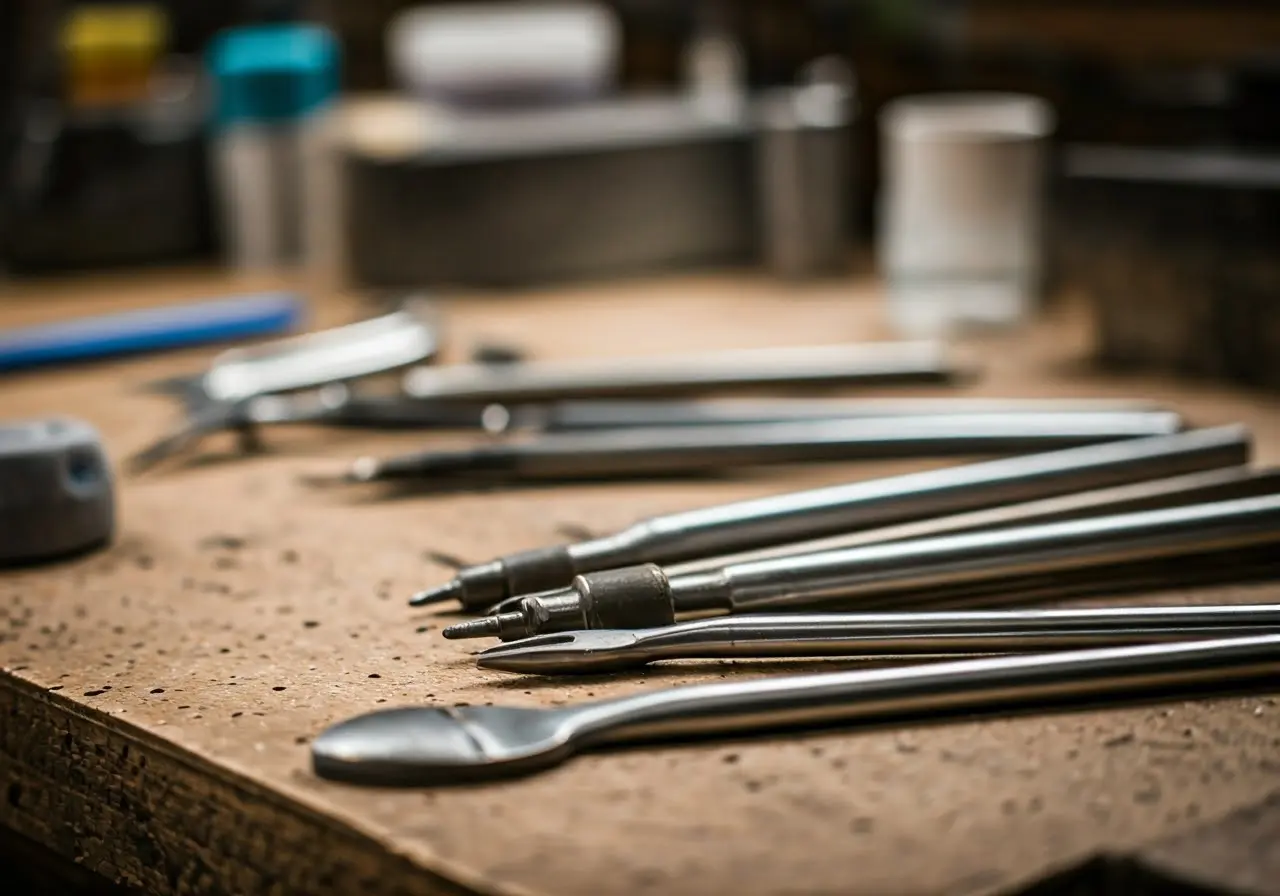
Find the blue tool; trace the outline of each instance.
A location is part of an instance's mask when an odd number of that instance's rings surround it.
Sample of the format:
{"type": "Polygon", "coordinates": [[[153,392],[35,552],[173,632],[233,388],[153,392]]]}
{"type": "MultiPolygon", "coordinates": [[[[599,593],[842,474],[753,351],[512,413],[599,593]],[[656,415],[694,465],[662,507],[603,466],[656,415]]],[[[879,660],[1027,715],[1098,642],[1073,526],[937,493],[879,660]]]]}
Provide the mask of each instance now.
{"type": "Polygon", "coordinates": [[[159,351],[202,344],[246,339],[290,332],[298,328],[304,319],[305,303],[295,293],[267,292],[86,318],[0,331],[0,372],[128,354],[159,351]]]}

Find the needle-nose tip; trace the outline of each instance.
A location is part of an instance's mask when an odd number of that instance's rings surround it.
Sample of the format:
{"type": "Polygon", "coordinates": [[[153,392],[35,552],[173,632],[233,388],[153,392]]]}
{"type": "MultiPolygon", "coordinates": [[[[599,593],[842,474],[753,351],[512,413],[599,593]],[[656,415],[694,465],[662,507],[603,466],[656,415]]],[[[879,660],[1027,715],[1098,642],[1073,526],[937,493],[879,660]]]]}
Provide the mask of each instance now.
{"type": "Polygon", "coordinates": [[[367,482],[372,481],[381,475],[381,465],[376,458],[369,456],[357,458],[350,466],[346,474],[348,480],[354,482],[367,482]]]}
{"type": "Polygon", "coordinates": [[[500,618],[492,616],[458,623],[447,627],[441,632],[446,639],[465,639],[498,636],[501,632],[502,627],[500,618]]]}
{"type": "Polygon", "coordinates": [[[462,586],[459,580],[455,579],[445,584],[420,591],[411,596],[409,600],[409,606],[420,607],[444,602],[450,600],[462,598],[462,586]]]}

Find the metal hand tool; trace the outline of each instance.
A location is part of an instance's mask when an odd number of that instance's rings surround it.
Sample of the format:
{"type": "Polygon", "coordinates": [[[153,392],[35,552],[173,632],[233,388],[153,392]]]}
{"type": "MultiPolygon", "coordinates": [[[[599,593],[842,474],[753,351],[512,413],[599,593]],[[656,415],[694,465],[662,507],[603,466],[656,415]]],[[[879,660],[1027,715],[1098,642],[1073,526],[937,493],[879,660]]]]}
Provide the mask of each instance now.
{"type": "Polygon", "coordinates": [[[416,594],[409,602],[415,606],[458,599],[465,610],[482,610],[507,597],[563,587],[581,573],[646,562],[669,563],[861,530],[1097,488],[1243,464],[1249,457],[1249,433],[1243,427],[1223,427],[972,464],[779,495],[650,518],[608,536],[513,554],[461,570],[451,583],[416,594]]]}
{"type": "Polygon", "coordinates": [[[1031,652],[1280,632],[1280,605],[1224,605],[1220,606],[1132,607],[1055,610],[1001,610],[934,612],[748,615],[694,620],[649,629],[577,631],[542,635],[485,649],[477,657],[478,666],[505,671],[541,674],[597,673],[633,669],[655,661],[681,659],[884,656],[1031,652]]]}
{"type": "Polygon", "coordinates": [[[260,395],[311,388],[335,382],[348,381],[417,364],[434,355],[439,347],[438,327],[429,301],[411,297],[402,302],[399,310],[377,317],[260,346],[230,350],[216,358],[211,368],[202,378],[203,390],[210,399],[221,402],[232,402],[260,395]]]}
{"type": "Polygon", "coordinates": [[[378,429],[487,429],[496,433],[502,431],[509,425],[510,415],[497,405],[440,404],[407,398],[401,395],[355,391],[344,383],[332,383],[313,390],[255,396],[236,404],[237,420],[253,424],[295,424],[378,429]],[[496,414],[501,414],[499,422],[488,422],[496,414]]]}
{"type": "Polygon", "coordinates": [[[424,300],[407,300],[399,311],[345,326],[281,340],[251,348],[230,350],[217,357],[207,373],[166,383],[166,390],[176,392],[185,406],[186,418],[175,430],[134,455],[128,465],[139,472],[188,447],[209,433],[229,429],[245,431],[259,422],[272,422],[272,416],[281,416],[280,402],[262,402],[257,399],[282,393],[311,389],[415,365],[436,354],[439,335],[424,300]]]}
{"type": "MultiPolygon", "coordinates": [[[[755,401],[573,401],[526,405],[474,404],[417,399],[400,394],[371,394],[358,392],[337,381],[309,391],[258,395],[229,407],[215,405],[223,426],[298,424],[380,429],[466,429],[500,435],[516,432],[569,432],[589,430],[724,424],[742,424],[878,417],[1079,413],[1117,414],[1169,412],[1152,403],[1117,401],[1037,401],[969,399],[815,400],[762,399],[755,401]]],[[[165,442],[148,449],[154,453],[171,453],[179,447],[165,442]]],[[[185,431],[176,437],[190,441],[199,433],[185,431]]],[[[191,412],[196,415],[205,408],[196,401],[191,412]]]]}
{"type": "Polygon", "coordinates": [[[412,397],[444,401],[521,403],[577,398],[664,396],[704,394],[742,388],[940,383],[951,382],[969,373],[949,358],[945,346],[931,342],[890,342],[820,346],[753,349],[700,354],[594,360],[521,362],[506,364],[474,364],[412,369],[403,376],[403,392],[412,397]]]}
{"type": "Polygon", "coordinates": [[[647,564],[578,575],[569,588],[524,598],[518,610],[456,624],[443,630],[447,639],[493,636],[508,640],[565,630],[613,628],[644,628],[674,623],[676,611],[744,612],[813,609],[838,603],[843,605],[961,583],[997,582],[1015,576],[1068,573],[1148,560],[1209,553],[1280,543],[1280,495],[1265,496],[999,530],[966,533],[728,565],[719,569],[670,577],[657,565],[647,564]]]}
{"type": "Polygon", "coordinates": [[[562,432],[601,429],[755,423],[872,417],[893,417],[962,414],[1156,412],[1167,409],[1154,402],[1119,400],[936,398],[849,399],[741,398],[695,400],[583,400],[524,405],[492,405],[490,429],[529,429],[548,432],[562,432]]]}
{"type": "MultiPolygon", "coordinates": [[[[1280,493],[1280,468],[1256,470],[1242,466],[1114,487],[918,521],[806,541],[789,543],[726,556],[709,557],[662,567],[668,576],[713,570],[732,564],[966,532],[991,531],[1013,527],[1103,516],[1280,493]]],[[[1078,584],[1059,573],[1047,578],[1002,579],[998,588],[1012,599],[1051,599],[1058,590],[1064,593],[1078,584]]],[[[985,595],[991,586],[966,584],[912,594],[912,604],[929,605],[938,600],[966,600],[985,595]]],[[[1128,568],[1109,571],[1105,580],[1109,594],[1121,575],[1127,576],[1128,587],[1149,591],[1168,578],[1166,569],[1136,571],[1128,568]]],[[[489,614],[519,610],[524,595],[509,598],[489,608],[489,614]]],[[[1098,576],[1091,571],[1084,587],[1096,589],[1098,576]]]]}
{"type": "Polygon", "coordinates": [[[972,609],[1017,606],[1024,607],[1050,601],[1058,602],[1103,596],[1113,600],[1124,595],[1178,592],[1218,585],[1237,585],[1280,581],[1280,553],[1272,543],[1255,547],[1178,556],[1176,567],[1162,559],[1124,563],[1053,574],[1033,575],[940,585],[934,588],[851,601],[850,608],[837,603],[824,608],[830,611],[851,609],[861,612],[972,609]]]}
{"type": "Polygon", "coordinates": [[[1280,493],[1280,467],[1257,469],[1238,466],[1057,496],[1039,500],[920,520],[898,525],[773,546],[735,554],[703,558],[663,567],[669,575],[716,569],[731,564],[761,560],[965,532],[990,531],[1021,526],[1103,516],[1280,493]]]}
{"type": "Polygon", "coordinates": [[[1280,682],[1280,633],[1246,637],[1069,651],[1061,653],[988,657],[902,667],[779,677],[680,687],[554,709],[479,706],[397,708],[357,716],[325,730],[312,743],[313,768],[318,776],[355,783],[400,786],[458,783],[534,772],[556,766],[578,751],[627,744],[751,734],[806,727],[936,720],[957,715],[1057,709],[1073,705],[1124,701],[1186,699],[1207,693],[1236,693],[1280,682]]]}
{"type": "Polygon", "coordinates": [[[1182,427],[1176,414],[1163,413],[967,415],[861,419],[601,431],[545,435],[527,441],[485,445],[458,451],[432,451],[384,459],[365,457],[354,462],[345,477],[352,482],[449,477],[464,477],[489,483],[540,480],[573,480],[700,473],[753,465],[844,461],[861,459],[1009,454],[1174,433],[1182,427]]]}

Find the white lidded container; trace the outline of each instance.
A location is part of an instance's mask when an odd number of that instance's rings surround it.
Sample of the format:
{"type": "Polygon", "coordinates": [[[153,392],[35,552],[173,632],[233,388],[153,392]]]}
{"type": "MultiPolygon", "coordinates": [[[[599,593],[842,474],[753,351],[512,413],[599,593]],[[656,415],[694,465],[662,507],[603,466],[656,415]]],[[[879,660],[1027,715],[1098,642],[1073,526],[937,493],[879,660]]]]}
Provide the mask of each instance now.
{"type": "Polygon", "coordinates": [[[1055,123],[1050,104],[1033,96],[997,93],[943,93],[905,97],[889,104],[881,114],[882,162],[878,256],[888,295],[890,319],[898,331],[911,337],[936,336],[970,328],[1008,326],[1024,320],[1039,302],[1043,273],[1043,205],[1046,182],[1046,145],[1055,123]]]}
{"type": "Polygon", "coordinates": [[[552,2],[514,2],[441,4],[409,9],[395,16],[387,27],[387,50],[393,80],[418,98],[457,108],[553,104],[594,99],[613,91],[621,36],[616,14],[602,3],[559,0],[552,2]]]}
{"type": "Polygon", "coordinates": [[[273,24],[229,29],[217,35],[209,51],[208,64],[216,98],[210,149],[217,218],[227,260],[235,267],[252,268],[297,264],[321,264],[338,241],[328,232],[336,227],[337,176],[329,145],[328,113],[338,93],[340,56],[337,40],[326,28],[310,24],[273,24]]]}

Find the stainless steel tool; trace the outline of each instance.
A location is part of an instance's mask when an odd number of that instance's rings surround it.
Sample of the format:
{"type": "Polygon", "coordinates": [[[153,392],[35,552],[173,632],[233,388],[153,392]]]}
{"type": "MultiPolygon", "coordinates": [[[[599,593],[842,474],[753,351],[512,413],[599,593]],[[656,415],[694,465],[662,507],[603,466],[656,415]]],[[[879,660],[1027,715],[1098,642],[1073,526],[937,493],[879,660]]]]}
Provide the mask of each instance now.
{"type": "Polygon", "coordinates": [[[373,785],[442,785],[530,773],[553,767],[579,751],[627,744],[751,734],[805,727],[938,720],[960,714],[1042,711],[1083,703],[1183,699],[1203,694],[1239,692],[1280,682],[1280,633],[1245,637],[983,658],[891,668],[769,678],[673,688],[554,709],[482,706],[397,708],[358,716],[323,731],[312,743],[313,769],[320,777],[373,785]]]}
{"type": "Polygon", "coordinates": [[[577,398],[665,396],[704,394],[746,388],[944,383],[968,376],[970,371],[951,358],[943,344],[931,342],[890,342],[737,350],[698,354],[586,360],[521,362],[505,364],[471,364],[414,368],[405,374],[402,385],[407,396],[443,401],[522,403],[577,398]]]}
{"type": "MultiPolygon", "coordinates": [[[[1111,515],[1270,494],[1280,494],[1280,468],[1254,469],[1241,466],[1101,489],[837,535],[828,538],[789,543],[725,556],[709,557],[663,567],[668,576],[714,570],[733,564],[966,532],[991,531],[1013,527],[1111,515]]],[[[1082,583],[1061,574],[1002,579],[998,587],[1010,600],[1047,599],[1090,593],[1103,585],[1097,572],[1090,570],[1082,583]]],[[[1141,569],[1129,565],[1106,571],[1106,590],[1150,590],[1169,580],[1167,569],[1141,569]]],[[[911,594],[912,605],[931,605],[940,601],[966,601],[988,596],[991,585],[963,583],[911,594]]],[[[489,614],[518,610],[525,595],[509,598],[489,608],[489,614]]],[[[1255,563],[1239,572],[1241,576],[1258,571],[1263,564],[1255,563]]],[[[1178,573],[1185,576],[1187,569],[1183,566],[1178,573]]],[[[903,596],[893,598],[901,604],[903,596]]],[[[1213,570],[1198,570],[1209,575],[1213,570]]]]}
{"type": "Polygon", "coordinates": [[[429,302],[424,299],[407,299],[398,311],[338,327],[275,341],[261,346],[233,349],[219,355],[201,381],[205,394],[216,402],[235,402],[259,395],[286,392],[357,379],[414,365],[435,354],[439,347],[438,328],[429,302]]]}
{"type": "Polygon", "coordinates": [[[1159,403],[1129,400],[934,398],[909,397],[853,399],[829,398],[806,399],[773,397],[688,400],[588,400],[519,405],[490,404],[486,426],[493,431],[524,430],[559,432],[605,429],[759,423],[829,419],[969,414],[1167,412],[1159,403]]]}
{"type": "Polygon", "coordinates": [[[880,598],[854,599],[847,608],[837,603],[825,608],[829,610],[886,611],[972,609],[1031,605],[1104,596],[1112,600],[1127,595],[1159,593],[1183,593],[1191,589],[1225,585],[1242,585],[1280,581],[1280,553],[1272,543],[1243,549],[1179,555],[1175,566],[1162,559],[1088,567],[1073,571],[941,584],[908,593],[887,594],[880,598]]]}
{"type": "Polygon", "coordinates": [[[479,667],[514,672],[545,674],[598,673],[632,669],[661,660],[934,655],[957,653],[1001,653],[1032,652],[1280,632],[1280,605],[1221,605],[1217,606],[1129,607],[1053,610],[1000,610],[933,612],[748,615],[692,620],[650,629],[577,631],[542,635],[488,648],[476,656],[479,667]]]}
{"type": "Polygon", "coordinates": [[[986,414],[1167,413],[1168,409],[1152,402],[1096,400],[942,399],[761,399],[613,401],[589,400],[526,404],[443,402],[375,391],[354,389],[343,382],[332,382],[315,389],[258,395],[237,404],[237,424],[303,424],[346,428],[397,429],[461,429],[499,435],[532,432],[571,432],[592,430],[890,417],[986,414]]]}
{"type": "Polygon", "coordinates": [[[992,531],[1013,527],[1111,515],[1280,493],[1280,467],[1257,469],[1239,466],[1116,486],[905,523],[898,525],[773,546],[735,554],[703,558],[663,567],[669,575],[716,569],[733,564],[965,532],[992,531]]]}
{"type": "Polygon", "coordinates": [[[1161,413],[964,415],[807,421],[695,427],[615,430],[545,435],[530,440],[482,445],[463,450],[423,452],[386,459],[363,457],[353,463],[345,478],[354,482],[404,479],[460,481],[455,476],[486,483],[592,479],[703,473],[753,465],[847,461],[863,459],[1011,454],[1175,433],[1182,427],[1177,414],[1161,413]]]}
{"type": "Polygon", "coordinates": [[[461,570],[452,582],[417,594],[409,601],[416,606],[458,599],[467,610],[482,610],[507,597],[563,587],[581,573],[646,562],[672,563],[853,531],[874,529],[899,523],[1081,491],[1243,464],[1249,460],[1249,432],[1241,427],[1222,427],[985,462],[791,493],[650,518],[615,533],[593,539],[517,553],[461,570]]]}
{"type": "Polygon", "coordinates": [[[1280,495],[1265,496],[999,530],[965,533],[727,565],[718,569],[669,577],[658,565],[648,564],[579,575],[567,589],[524,598],[518,610],[460,623],[443,630],[446,638],[496,636],[508,640],[565,630],[650,627],[674,623],[676,611],[746,612],[808,609],[851,604],[961,583],[997,583],[1010,577],[1078,572],[1134,562],[1280,544],[1280,495]]]}
{"type": "Polygon", "coordinates": [[[254,424],[296,424],[379,429],[455,429],[476,430],[493,428],[485,421],[494,414],[493,406],[452,403],[442,404],[406,398],[400,395],[356,391],[344,383],[332,383],[315,390],[257,396],[242,403],[244,419],[254,424]]]}
{"type": "Polygon", "coordinates": [[[274,341],[263,345],[227,351],[218,356],[206,373],[167,384],[170,391],[176,391],[184,404],[185,418],[174,430],[132,456],[128,466],[138,473],[193,445],[206,434],[235,428],[245,434],[260,422],[275,422],[288,412],[298,416],[328,412],[333,415],[334,393],[325,393],[321,387],[409,367],[433,356],[439,348],[438,330],[426,299],[407,299],[396,312],[344,326],[274,341]],[[279,395],[300,390],[317,390],[310,405],[307,398],[295,399],[287,405],[279,395]]]}

